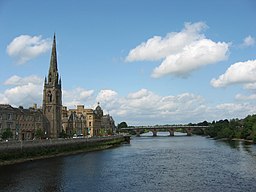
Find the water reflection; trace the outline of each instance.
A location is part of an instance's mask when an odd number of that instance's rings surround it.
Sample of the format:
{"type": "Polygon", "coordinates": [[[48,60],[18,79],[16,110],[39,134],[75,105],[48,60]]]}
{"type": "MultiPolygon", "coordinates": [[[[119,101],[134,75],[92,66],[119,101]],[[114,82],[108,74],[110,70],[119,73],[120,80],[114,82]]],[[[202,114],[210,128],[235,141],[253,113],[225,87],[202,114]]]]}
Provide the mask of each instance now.
{"type": "Polygon", "coordinates": [[[62,163],[63,159],[61,158],[51,158],[53,159],[42,160],[38,160],[31,162],[21,163],[14,165],[8,165],[0,167],[0,178],[1,178],[0,182],[1,190],[8,191],[34,191],[34,189],[38,189],[38,191],[62,191],[61,181],[63,165],[62,163]]]}

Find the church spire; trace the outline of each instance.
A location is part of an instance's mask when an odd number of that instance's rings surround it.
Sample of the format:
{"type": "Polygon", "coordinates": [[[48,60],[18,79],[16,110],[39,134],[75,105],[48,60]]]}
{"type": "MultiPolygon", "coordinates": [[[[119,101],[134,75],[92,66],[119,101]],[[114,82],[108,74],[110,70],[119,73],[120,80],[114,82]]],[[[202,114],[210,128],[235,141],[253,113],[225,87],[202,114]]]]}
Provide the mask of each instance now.
{"type": "Polygon", "coordinates": [[[54,33],[52,48],[50,63],[48,77],[48,79],[45,79],[45,82],[43,94],[43,108],[42,106],[43,113],[46,117],[48,121],[48,124],[46,129],[47,131],[48,137],[53,138],[57,138],[61,132],[62,130],[62,117],[61,119],[62,111],[62,95],[61,84],[61,80],[59,77],[57,65],[56,43],[56,38],[54,33]]]}
{"type": "Polygon", "coordinates": [[[55,34],[54,32],[54,37],[52,47],[51,59],[50,64],[50,70],[51,72],[55,72],[59,71],[57,69],[57,61],[56,46],[56,41],[55,34]]]}
{"type": "Polygon", "coordinates": [[[50,84],[57,85],[59,81],[59,78],[57,64],[57,60],[56,45],[56,41],[55,32],[54,35],[52,47],[51,57],[49,70],[48,79],[48,83],[50,84]]]}

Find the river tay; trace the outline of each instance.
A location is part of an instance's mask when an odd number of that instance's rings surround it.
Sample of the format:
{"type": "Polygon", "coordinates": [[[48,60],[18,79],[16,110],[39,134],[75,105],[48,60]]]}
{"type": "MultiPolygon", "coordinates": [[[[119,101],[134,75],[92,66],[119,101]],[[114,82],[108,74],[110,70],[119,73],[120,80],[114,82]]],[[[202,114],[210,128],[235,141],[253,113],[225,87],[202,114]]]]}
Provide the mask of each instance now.
{"type": "Polygon", "coordinates": [[[4,166],[0,166],[0,191],[70,191],[113,192],[117,191],[128,192],[138,191],[142,192],[173,191],[226,191],[256,191],[256,145],[246,145],[238,141],[234,141],[230,143],[208,139],[208,138],[197,136],[188,137],[184,136],[166,137],[161,135],[157,137],[145,137],[133,138],[130,144],[108,150],[54,158],[4,166]]]}

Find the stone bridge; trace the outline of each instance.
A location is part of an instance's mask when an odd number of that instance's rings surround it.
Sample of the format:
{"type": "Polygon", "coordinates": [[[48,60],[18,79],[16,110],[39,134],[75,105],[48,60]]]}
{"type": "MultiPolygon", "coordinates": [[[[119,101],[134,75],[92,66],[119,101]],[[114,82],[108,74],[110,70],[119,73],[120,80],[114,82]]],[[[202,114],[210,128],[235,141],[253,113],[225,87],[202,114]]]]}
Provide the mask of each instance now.
{"type": "Polygon", "coordinates": [[[204,132],[206,128],[209,128],[209,126],[204,126],[190,125],[192,126],[186,125],[166,125],[160,126],[162,125],[157,125],[155,126],[135,126],[126,128],[122,128],[122,130],[128,130],[126,131],[132,130],[136,132],[136,136],[140,136],[141,133],[147,131],[152,131],[153,135],[153,136],[157,136],[157,132],[162,131],[168,131],[170,134],[170,136],[174,136],[174,133],[176,129],[183,129],[187,134],[187,136],[191,136],[193,130],[198,129],[202,130],[204,132]]]}

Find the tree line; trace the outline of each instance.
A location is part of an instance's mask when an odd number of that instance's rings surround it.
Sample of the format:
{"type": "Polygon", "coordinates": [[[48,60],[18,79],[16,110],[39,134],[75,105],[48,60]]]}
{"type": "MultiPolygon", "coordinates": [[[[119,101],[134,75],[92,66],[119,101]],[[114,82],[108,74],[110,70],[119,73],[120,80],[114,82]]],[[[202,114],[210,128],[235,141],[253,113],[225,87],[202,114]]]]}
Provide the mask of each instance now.
{"type": "Polygon", "coordinates": [[[223,138],[232,139],[236,138],[237,139],[254,140],[252,141],[256,142],[256,116],[255,114],[253,115],[249,115],[243,119],[237,119],[239,118],[229,120],[225,119],[224,120],[214,121],[210,123],[206,121],[196,124],[199,125],[209,126],[210,127],[206,129],[204,134],[208,135],[211,137],[219,139],[223,138]]]}
{"type": "MultiPolygon", "coordinates": [[[[189,123],[188,125],[194,126],[192,125],[205,126],[210,126],[204,131],[196,129],[195,129],[193,133],[195,134],[208,135],[213,138],[219,139],[223,138],[230,139],[238,139],[253,140],[254,143],[256,143],[256,114],[252,114],[254,115],[249,115],[246,117],[242,119],[237,119],[239,118],[227,120],[229,119],[227,119],[210,122],[205,121],[195,124],[189,123]]],[[[120,122],[122,123],[118,124],[118,129],[120,130],[121,128],[128,127],[127,123],[125,122],[120,122]]]]}

